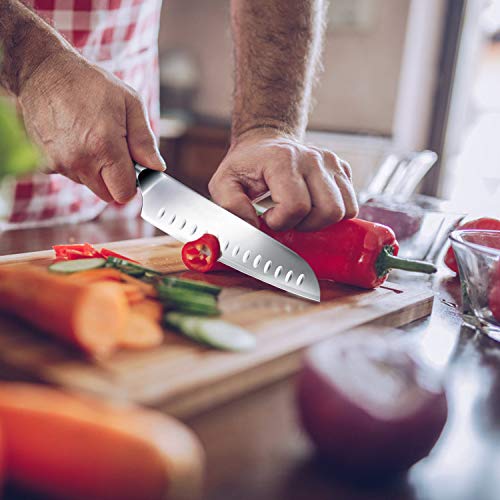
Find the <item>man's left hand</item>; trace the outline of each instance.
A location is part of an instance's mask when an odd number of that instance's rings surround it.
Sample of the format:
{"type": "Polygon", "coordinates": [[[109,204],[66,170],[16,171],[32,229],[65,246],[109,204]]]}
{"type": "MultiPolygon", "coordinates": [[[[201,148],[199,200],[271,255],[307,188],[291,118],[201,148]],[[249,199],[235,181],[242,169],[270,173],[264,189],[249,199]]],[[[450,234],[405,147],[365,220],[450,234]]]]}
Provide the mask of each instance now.
{"type": "Polygon", "coordinates": [[[269,190],[275,206],[267,211],[264,216],[265,221],[270,228],[276,230],[285,230],[293,228],[303,231],[314,231],[346,218],[351,218],[357,215],[358,207],[352,181],[350,166],[331,151],[303,144],[277,131],[266,129],[256,129],[247,132],[233,142],[229,151],[211,180],[209,186],[210,193],[214,201],[243,219],[257,226],[259,222],[251,201],[269,190]]]}

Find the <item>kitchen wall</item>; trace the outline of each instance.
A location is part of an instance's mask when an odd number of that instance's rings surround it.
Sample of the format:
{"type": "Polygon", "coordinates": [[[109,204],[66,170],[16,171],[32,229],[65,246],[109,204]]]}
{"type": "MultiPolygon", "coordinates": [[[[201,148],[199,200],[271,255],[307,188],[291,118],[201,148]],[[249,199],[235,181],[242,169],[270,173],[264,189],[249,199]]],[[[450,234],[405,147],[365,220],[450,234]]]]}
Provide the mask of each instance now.
{"type": "MultiPolygon", "coordinates": [[[[324,57],[324,71],[315,92],[316,104],[311,116],[310,127],[341,132],[366,132],[378,135],[391,135],[406,24],[410,0],[362,0],[370,9],[370,17],[363,27],[356,29],[343,27],[329,29],[327,36],[324,57]]],[[[216,118],[229,119],[232,85],[231,41],[228,28],[229,0],[164,0],[160,38],[160,52],[164,53],[172,48],[187,48],[196,58],[199,64],[202,84],[195,101],[194,107],[197,112],[216,118]]],[[[331,8],[335,8],[335,2],[346,3],[339,0],[333,0],[331,8]]]]}

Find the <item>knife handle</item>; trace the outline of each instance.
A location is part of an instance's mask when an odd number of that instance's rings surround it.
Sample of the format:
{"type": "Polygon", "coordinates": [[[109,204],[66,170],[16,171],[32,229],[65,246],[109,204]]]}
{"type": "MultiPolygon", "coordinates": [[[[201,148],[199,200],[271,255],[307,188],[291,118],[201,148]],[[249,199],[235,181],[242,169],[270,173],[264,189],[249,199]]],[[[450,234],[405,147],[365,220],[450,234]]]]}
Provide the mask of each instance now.
{"type": "Polygon", "coordinates": [[[139,185],[139,176],[142,171],[146,170],[146,168],[138,164],[135,164],[134,167],[136,178],[136,183],[138,187],[139,185]]]}

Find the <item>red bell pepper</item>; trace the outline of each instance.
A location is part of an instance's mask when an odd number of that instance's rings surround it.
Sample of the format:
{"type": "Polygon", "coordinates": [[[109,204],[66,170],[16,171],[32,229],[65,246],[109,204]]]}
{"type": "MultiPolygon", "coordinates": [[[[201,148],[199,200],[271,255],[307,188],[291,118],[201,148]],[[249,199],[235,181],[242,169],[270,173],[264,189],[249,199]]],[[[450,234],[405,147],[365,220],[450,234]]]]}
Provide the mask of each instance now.
{"type": "Polygon", "coordinates": [[[83,244],[61,245],[55,245],[52,247],[55,252],[56,259],[67,260],[73,260],[87,258],[94,258],[101,257],[100,253],[91,245],[88,242],[83,244]]]}
{"type": "Polygon", "coordinates": [[[100,251],[100,255],[104,258],[106,259],[109,257],[113,257],[131,262],[138,264],[139,264],[139,262],[128,257],[122,255],[118,253],[106,248],[102,248],[100,251]]]}
{"type": "MultiPolygon", "coordinates": [[[[460,226],[458,229],[471,229],[494,230],[500,230],[500,220],[492,218],[481,218],[474,220],[470,221],[460,226]]],[[[456,273],[458,273],[458,267],[455,256],[454,252],[451,246],[450,246],[445,256],[444,261],[445,265],[450,269],[456,273]]]]}
{"type": "Polygon", "coordinates": [[[209,234],[205,234],[198,239],[185,244],[182,249],[182,260],[188,269],[201,272],[207,272],[212,270],[216,270],[218,264],[217,260],[221,254],[219,240],[213,235],[209,234]]]}
{"type": "Polygon", "coordinates": [[[98,250],[88,243],[82,243],[84,244],[60,245],[54,245],[53,248],[57,260],[74,260],[90,258],[102,258],[106,259],[111,256],[132,262],[138,263],[138,262],[113,251],[105,248],[98,250]]]}
{"type": "Polygon", "coordinates": [[[271,230],[261,218],[261,229],[269,235],[294,251],[307,261],[314,271],[319,279],[325,279],[369,289],[379,286],[386,280],[390,269],[402,269],[416,272],[433,273],[437,270],[434,265],[424,262],[405,259],[397,257],[399,246],[394,234],[390,228],[379,224],[359,219],[345,220],[315,232],[301,232],[294,230],[279,232],[271,230]]]}

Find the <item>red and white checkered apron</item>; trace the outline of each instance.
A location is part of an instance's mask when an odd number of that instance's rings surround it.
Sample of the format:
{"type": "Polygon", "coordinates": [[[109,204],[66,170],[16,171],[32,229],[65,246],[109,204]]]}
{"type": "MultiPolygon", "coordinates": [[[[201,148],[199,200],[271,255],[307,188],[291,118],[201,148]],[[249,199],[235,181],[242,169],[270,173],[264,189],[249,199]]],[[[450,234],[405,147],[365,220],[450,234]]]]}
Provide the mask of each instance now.
{"type": "MultiPolygon", "coordinates": [[[[56,29],[88,60],[111,72],[137,90],[146,104],[153,130],[157,132],[159,116],[158,40],[161,0],[32,0],[33,8],[56,29]]],[[[67,223],[73,223],[94,219],[107,206],[88,189],[60,175],[35,174],[11,184],[4,184],[0,189],[0,229],[7,229],[67,223]]],[[[115,213],[128,217],[136,216],[140,208],[140,201],[136,199],[124,206],[109,205],[105,213],[115,213]]]]}

